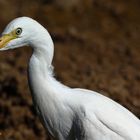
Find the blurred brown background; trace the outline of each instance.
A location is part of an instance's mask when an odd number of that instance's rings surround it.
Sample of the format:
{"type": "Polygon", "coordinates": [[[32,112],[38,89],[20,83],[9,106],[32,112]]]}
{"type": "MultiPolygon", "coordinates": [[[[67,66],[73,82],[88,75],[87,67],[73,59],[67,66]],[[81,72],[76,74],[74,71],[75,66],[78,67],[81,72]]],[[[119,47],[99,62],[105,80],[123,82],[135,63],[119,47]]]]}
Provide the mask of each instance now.
{"type": "MultiPolygon", "coordinates": [[[[97,91],[111,98],[125,106],[140,118],[140,0],[57,0],[0,0],[0,31],[2,31],[9,21],[20,16],[29,16],[37,20],[46,27],[52,36],[55,43],[55,55],[54,62],[56,78],[69,86],[86,88],[97,91]]],[[[28,88],[27,75],[27,65],[31,53],[31,49],[27,47],[15,50],[3,52],[0,52],[0,140],[48,140],[50,139],[41,124],[33,107],[31,96],[28,88]]]]}

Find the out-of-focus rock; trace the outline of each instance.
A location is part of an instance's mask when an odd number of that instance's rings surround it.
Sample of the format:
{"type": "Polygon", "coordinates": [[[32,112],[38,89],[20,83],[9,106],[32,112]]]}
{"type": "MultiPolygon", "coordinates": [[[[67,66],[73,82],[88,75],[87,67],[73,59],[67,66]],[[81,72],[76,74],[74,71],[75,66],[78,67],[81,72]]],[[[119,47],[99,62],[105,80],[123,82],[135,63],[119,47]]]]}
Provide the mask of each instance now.
{"type": "Polygon", "coordinates": [[[55,5],[61,8],[66,9],[70,9],[78,6],[79,4],[80,6],[80,2],[81,4],[83,0],[53,0],[55,5]]]}

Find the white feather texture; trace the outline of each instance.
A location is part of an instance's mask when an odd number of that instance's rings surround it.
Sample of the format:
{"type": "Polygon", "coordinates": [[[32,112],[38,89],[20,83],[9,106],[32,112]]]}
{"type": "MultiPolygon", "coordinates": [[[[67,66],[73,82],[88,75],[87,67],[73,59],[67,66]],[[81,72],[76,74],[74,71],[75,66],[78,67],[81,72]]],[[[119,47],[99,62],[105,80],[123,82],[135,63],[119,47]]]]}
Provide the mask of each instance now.
{"type": "Polygon", "coordinates": [[[41,119],[44,126],[49,132],[56,140],[140,140],[140,120],[124,107],[112,100],[96,92],[84,89],[76,89],[70,88],[60,83],[54,79],[51,64],[52,64],[53,54],[54,49],[53,42],[47,30],[37,22],[31,18],[25,17],[21,17],[12,21],[6,28],[3,34],[11,32],[14,29],[20,27],[23,31],[20,38],[12,41],[8,43],[5,47],[7,49],[11,49],[26,45],[30,45],[33,49],[33,53],[30,60],[28,70],[28,76],[29,84],[31,91],[35,108],[37,109],[38,114],[41,119]]]}

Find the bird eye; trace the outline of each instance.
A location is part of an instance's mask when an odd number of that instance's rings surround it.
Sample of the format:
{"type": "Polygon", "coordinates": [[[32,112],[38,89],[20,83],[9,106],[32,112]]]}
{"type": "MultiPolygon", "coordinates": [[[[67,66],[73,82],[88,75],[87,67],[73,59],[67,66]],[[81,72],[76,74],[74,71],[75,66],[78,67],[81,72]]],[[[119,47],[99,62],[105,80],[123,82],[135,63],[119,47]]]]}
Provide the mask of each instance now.
{"type": "Polygon", "coordinates": [[[22,32],[22,28],[17,28],[16,31],[16,35],[20,35],[22,32]]]}

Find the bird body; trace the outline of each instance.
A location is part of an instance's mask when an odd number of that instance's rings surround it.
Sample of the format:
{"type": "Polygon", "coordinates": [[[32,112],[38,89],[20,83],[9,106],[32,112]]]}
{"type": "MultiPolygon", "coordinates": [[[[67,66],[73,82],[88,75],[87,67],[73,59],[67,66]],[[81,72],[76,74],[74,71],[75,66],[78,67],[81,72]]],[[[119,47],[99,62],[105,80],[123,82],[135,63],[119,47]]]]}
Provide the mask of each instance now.
{"type": "Polygon", "coordinates": [[[33,49],[33,53],[30,60],[28,68],[28,75],[29,85],[33,99],[34,105],[41,120],[44,126],[53,137],[57,140],[140,140],[140,120],[124,107],[112,100],[96,92],[84,89],[76,88],[71,88],[64,85],[59,82],[54,78],[53,73],[52,67],[53,51],[54,51],[53,42],[49,34],[46,29],[33,19],[26,17],[22,17],[16,19],[10,23],[4,31],[3,35],[8,34],[12,31],[18,28],[22,28],[22,32],[17,39],[14,39],[4,45],[0,41],[1,50],[17,48],[19,46],[30,45],[33,49]]]}

